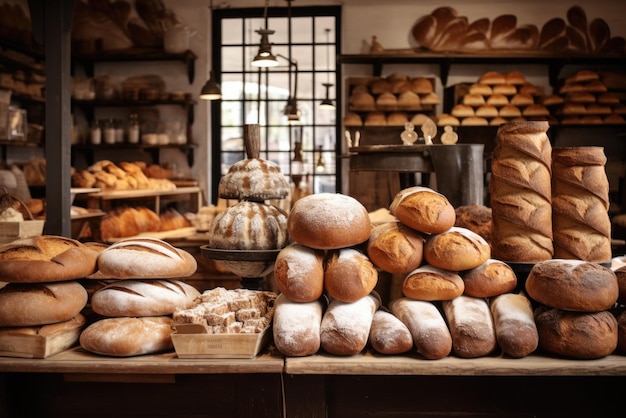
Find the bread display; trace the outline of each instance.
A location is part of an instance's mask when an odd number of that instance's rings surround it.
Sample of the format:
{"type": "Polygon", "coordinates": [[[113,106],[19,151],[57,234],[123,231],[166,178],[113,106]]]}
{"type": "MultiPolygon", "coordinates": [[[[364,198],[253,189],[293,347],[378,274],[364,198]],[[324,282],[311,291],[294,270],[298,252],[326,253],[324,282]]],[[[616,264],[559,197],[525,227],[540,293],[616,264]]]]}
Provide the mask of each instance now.
{"type": "Polygon", "coordinates": [[[389,355],[406,353],[414,347],[412,335],[405,324],[394,315],[384,309],[378,309],[374,315],[370,331],[369,340],[372,347],[376,352],[389,355]]]}
{"type": "Polygon", "coordinates": [[[464,293],[464,282],[457,272],[441,269],[428,265],[424,265],[419,267],[407,274],[402,284],[402,292],[405,297],[416,300],[429,301],[439,301],[452,299],[464,293]]]}
{"type": "Polygon", "coordinates": [[[331,300],[333,299],[348,303],[355,302],[371,293],[378,281],[378,272],[367,256],[358,250],[351,248],[342,248],[334,250],[328,252],[325,262],[324,277],[324,289],[331,300]]]}
{"type": "Polygon", "coordinates": [[[430,234],[444,232],[454,225],[455,219],[454,207],[445,196],[429,188],[420,186],[414,186],[402,190],[395,196],[389,208],[390,212],[404,224],[418,231],[430,234]]]}
{"type": "Polygon", "coordinates": [[[60,282],[46,283],[10,283],[0,289],[0,327],[12,327],[35,326],[57,323],[69,320],[79,314],[87,303],[88,296],[86,289],[74,280],[60,282]]]}
{"type": "Polygon", "coordinates": [[[502,124],[498,129],[496,146],[492,162],[492,175],[490,185],[490,205],[492,209],[492,237],[491,244],[493,257],[503,261],[524,262],[536,262],[552,258],[554,252],[552,240],[551,175],[551,156],[552,148],[546,132],[549,126],[548,122],[537,121],[502,124]]]}
{"type": "Polygon", "coordinates": [[[619,295],[618,282],[615,274],[610,268],[594,263],[577,260],[554,259],[541,262],[534,265],[529,274],[525,285],[527,293],[533,300],[550,307],[571,311],[590,312],[602,311],[611,308],[617,300],[619,295]]]}
{"type": "Polygon", "coordinates": [[[490,258],[491,252],[489,244],[479,235],[468,229],[453,226],[446,231],[428,236],[424,244],[424,258],[427,263],[437,268],[455,271],[469,270],[478,267],[490,258]]]}
{"type": "Polygon", "coordinates": [[[495,328],[497,343],[504,354],[516,358],[520,358],[528,356],[536,350],[539,342],[539,338],[532,307],[530,300],[523,294],[505,293],[490,299],[489,302],[495,328]]]}
{"type": "Polygon", "coordinates": [[[348,303],[335,300],[331,300],[323,316],[321,324],[320,335],[321,347],[327,352],[331,354],[342,355],[354,355],[359,353],[366,348],[374,315],[376,311],[380,306],[380,298],[376,293],[372,293],[364,297],[353,302],[348,303]]]}
{"type": "Polygon", "coordinates": [[[136,317],[172,315],[177,309],[185,309],[191,307],[195,299],[201,294],[196,288],[179,280],[169,280],[159,279],[145,280],[124,280],[111,283],[93,293],[90,299],[92,310],[98,314],[109,317],[119,317],[123,316],[136,317]]]}
{"type": "Polygon", "coordinates": [[[424,236],[418,232],[398,222],[387,222],[373,227],[367,245],[367,255],[375,266],[387,272],[394,274],[405,274],[415,269],[422,263],[423,257],[423,248],[424,236]]]}
{"type": "Polygon", "coordinates": [[[86,277],[95,272],[98,253],[76,240],[62,236],[44,235],[27,238],[23,238],[0,246],[0,276],[4,282],[29,283],[39,283],[71,280],[86,277]]]}
{"type": "Polygon", "coordinates": [[[279,351],[286,356],[298,357],[312,355],[319,351],[321,344],[320,339],[321,323],[325,305],[321,300],[317,300],[309,302],[293,302],[280,293],[276,299],[273,322],[273,331],[274,343],[279,351]]]}
{"type": "Polygon", "coordinates": [[[594,262],[608,262],[611,258],[611,223],[608,212],[609,206],[609,184],[605,170],[606,157],[602,147],[575,147],[570,148],[555,148],[553,152],[552,175],[552,214],[554,234],[554,258],[576,259],[594,262]]]}
{"type": "Polygon", "coordinates": [[[167,171],[165,168],[158,165],[154,165],[149,169],[145,164],[138,162],[132,162],[124,161],[117,164],[109,160],[99,160],[84,170],[77,170],[73,172],[71,178],[73,187],[88,188],[96,187],[105,192],[132,190],[173,190],[177,186],[167,178],[171,176],[171,169],[167,175],[158,174],[167,171]]]}
{"type": "Polygon", "coordinates": [[[517,285],[517,276],[511,267],[502,261],[495,259],[489,259],[477,267],[461,273],[464,284],[464,294],[468,296],[488,298],[489,297],[495,297],[513,291],[517,285]]]}
{"type": "Polygon", "coordinates": [[[131,317],[107,318],[99,320],[91,324],[81,333],[79,341],[83,349],[96,354],[117,357],[127,357],[166,351],[174,349],[171,337],[173,330],[173,322],[171,317],[165,316],[135,318],[131,317]]]}
{"type": "Polygon", "coordinates": [[[445,321],[443,316],[436,306],[431,302],[413,300],[406,298],[399,298],[390,302],[389,307],[390,311],[404,323],[411,333],[416,350],[420,354],[426,359],[432,360],[441,359],[448,356],[451,352],[452,348],[452,340],[448,326],[445,321]]]}
{"type": "Polygon", "coordinates": [[[99,253],[97,263],[99,273],[107,277],[120,279],[141,278],[179,278],[191,276],[197,270],[197,262],[193,256],[186,251],[177,248],[162,240],[153,238],[128,238],[114,243],[99,253]]]}
{"type": "Polygon", "coordinates": [[[297,201],[291,210],[287,223],[287,228],[290,238],[294,241],[313,248],[327,250],[347,247],[367,242],[371,232],[371,225],[368,213],[364,206],[356,199],[348,195],[328,193],[319,193],[307,196],[297,201]]]}
{"type": "Polygon", "coordinates": [[[316,250],[297,243],[292,243],[281,250],[277,256],[274,266],[274,277],[278,290],[286,297],[290,300],[296,302],[312,302],[318,300],[322,295],[324,291],[324,253],[320,250],[316,250]]]}
{"type": "MultiPolygon", "coordinates": [[[[100,233],[101,239],[107,242],[121,238],[133,237],[140,234],[148,232],[157,232],[162,230],[162,218],[151,209],[142,206],[136,207],[120,206],[106,213],[100,222],[100,233]]],[[[169,218],[172,216],[164,214],[164,218],[169,218]]]]}
{"type": "Polygon", "coordinates": [[[535,320],[539,337],[539,348],[548,353],[574,359],[595,359],[604,357],[612,353],[616,350],[618,342],[618,324],[614,315],[608,311],[592,312],[574,312],[551,308],[538,308],[535,312],[535,320]]]}
{"type": "Polygon", "coordinates": [[[497,348],[497,343],[493,318],[486,299],[482,298],[476,298],[462,295],[454,299],[442,302],[443,310],[451,333],[453,352],[458,356],[464,358],[473,358],[485,356],[493,352],[497,348]]]}

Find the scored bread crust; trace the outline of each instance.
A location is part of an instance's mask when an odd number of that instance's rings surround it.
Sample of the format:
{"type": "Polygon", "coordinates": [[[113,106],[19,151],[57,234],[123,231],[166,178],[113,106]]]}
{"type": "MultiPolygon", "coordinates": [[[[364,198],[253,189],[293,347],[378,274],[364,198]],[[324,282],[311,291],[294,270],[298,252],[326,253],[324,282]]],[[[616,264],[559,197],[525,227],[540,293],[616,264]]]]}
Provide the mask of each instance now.
{"type": "Polygon", "coordinates": [[[197,263],[194,257],[186,251],[179,249],[164,241],[153,238],[130,238],[116,242],[101,252],[98,258],[98,268],[100,273],[107,277],[123,279],[134,278],[163,278],[188,277],[196,271],[197,263]]]}
{"type": "Polygon", "coordinates": [[[96,261],[99,254],[76,240],[60,236],[44,235],[35,237],[20,239],[4,245],[0,246],[0,276],[4,282],[31,283],[52,282],[70,280],[86,277],[96,271],[96,261]]]}
{"type": "Polygon", "coordinates": [[[404,224],[418,231],[426,233],[437,233],[445,231],[454,225],[455,219],[455,212],[454,207],[445,196],[429,188],[419,186],[415,186],[400,191],[394,198],[390,206],[390,213],[404,224]]]}

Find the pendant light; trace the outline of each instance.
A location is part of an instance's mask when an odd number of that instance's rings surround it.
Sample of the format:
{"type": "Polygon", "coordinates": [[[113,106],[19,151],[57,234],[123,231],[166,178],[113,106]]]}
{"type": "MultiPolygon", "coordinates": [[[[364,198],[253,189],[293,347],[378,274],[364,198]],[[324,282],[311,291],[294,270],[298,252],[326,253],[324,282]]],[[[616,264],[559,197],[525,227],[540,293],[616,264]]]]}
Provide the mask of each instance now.
{"type": "MultiPolygon", "coordinates": [[[[292,91],[290,88],[290,95],[284,110],[284,114],[287,116],[288,124],[292,125],[299,124],[301,112],[300,111],[297,104],[298,74],[298,67],[297,62],[292,59],[290,52],[290,57],[288,58],[277,53],[277,55],[287,60],[290,64],[289,71],[289,77],[291,81],[292,75],[291,68],[294,68],[293,78],[294,80],[294,87],[292,91]]],[[[291,48],[291,2],[294,0],[286,0],[288,4],[288,29],[290,33],[288,34],[289,44],[291,48]]]]}
{"type": "MultiPolygon", "coordinates": [[[[331,110],[335,109],[335,105],[329,96],[329,89],[334,85],[329,82],[329,74],[327,71],[327,82],[321,84],[326,88],[325,97],[319,105],[320,109],[327,109],[331,110]]],[[[325,29],[326,34],[327,52],[327,70],[331,69],[330,68],[330,51],[329,38],[330,28],[325,29]]]]}
{"type": "Polygon", "coordinates": [[[205,84],[202,88],[200,94],[200,99],[209,100],[217,100],[221,99],[222,94],[221,93],[221,88],[219,84],[215,80],[213,76],[213,72],[211,69],[210,73],[209,78],[205,84]]]}
{"type": "Polygon", "coordinates": [[[274,34],[275,30],[268,29],[268,10],[269,0],[266,0],[265,5],[264,14],[265,28],[254,31],[261,35],[260,46],[257,54],[251,63],[252,66],[265,68],[268,67],[274,67],[278,65],[277,57],[272,54],[271,45],[269,41],[269,35],[274,34]]]}
{"type": "Polygon", "coordinates": [[[318,156],[316,164],[316,172],[321,173],[325,172],[325,165],[323,157],[322,146],[323,145],[319,145],[318,148],[318,156]]]}

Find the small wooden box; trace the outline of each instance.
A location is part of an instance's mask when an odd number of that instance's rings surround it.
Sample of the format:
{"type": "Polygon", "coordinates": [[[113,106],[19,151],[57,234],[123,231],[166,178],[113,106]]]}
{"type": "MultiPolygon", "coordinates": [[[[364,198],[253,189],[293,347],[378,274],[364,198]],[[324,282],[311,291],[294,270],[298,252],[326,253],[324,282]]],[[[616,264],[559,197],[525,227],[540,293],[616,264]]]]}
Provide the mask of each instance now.
{"type": "Polygon", "coordinates": [[[68,349],[75,345],[78,341],[84,324],[84,319],[72,321],[72,325],[59,329],[59,331],[44,335],[27,334],[17,332],[13,333],[9,331],[0,334],[0,356],[8,357],[31,358],[43,359],[68,349]]]}
{"type": "Polygon", "coordinates": [[[27,220],[20,222],[0,222],[0,244],[9,243],[17,239],[42,235],[45,222],[45,220],[27,220]]]}
{"type": "Polygon", "coordinates": [[[259,353],[269,342],[271,335],[270,327],[265,328],[263,332],[252,334],[208,334],[206,329],[203,325],[197,324],[175,325],[176,330],[171,336],[177,356],[181,358],[255,358],[259,353]]]}

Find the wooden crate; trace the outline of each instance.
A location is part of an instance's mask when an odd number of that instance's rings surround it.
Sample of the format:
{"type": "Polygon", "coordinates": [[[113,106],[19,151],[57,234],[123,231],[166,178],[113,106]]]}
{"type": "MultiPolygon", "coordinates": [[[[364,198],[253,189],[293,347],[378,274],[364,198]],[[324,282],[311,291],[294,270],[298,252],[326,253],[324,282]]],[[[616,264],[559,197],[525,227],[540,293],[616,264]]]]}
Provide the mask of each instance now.
{"type": "Polygon", "coordinates": [[[252,334],[208,334],[206,329],[203,325],[197,324],[184,324],[175,326],[176,330],[171,336],[177,356],[180,358],[253,358],[257,356],[262,349],[266,347],[270,340],[271,334],[270,327],[266,328],[262,333],[252,334]]]}
{"type": "Polygon", "coordinates": [[[0,222],[0,244],[11,242],[18,239],[23,238],[42,235],[45,222],[45,220],[26,220],[21,222],[0,222]]]}

